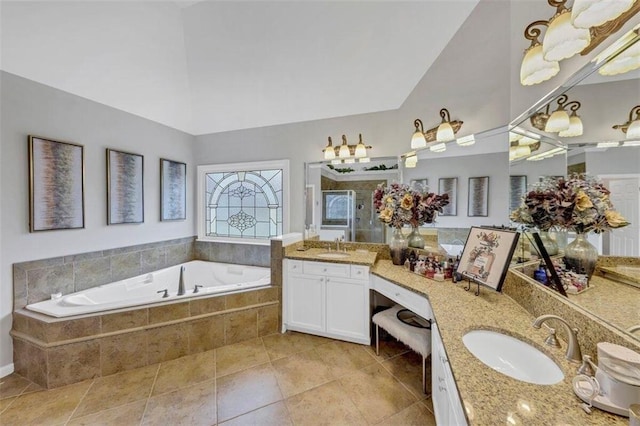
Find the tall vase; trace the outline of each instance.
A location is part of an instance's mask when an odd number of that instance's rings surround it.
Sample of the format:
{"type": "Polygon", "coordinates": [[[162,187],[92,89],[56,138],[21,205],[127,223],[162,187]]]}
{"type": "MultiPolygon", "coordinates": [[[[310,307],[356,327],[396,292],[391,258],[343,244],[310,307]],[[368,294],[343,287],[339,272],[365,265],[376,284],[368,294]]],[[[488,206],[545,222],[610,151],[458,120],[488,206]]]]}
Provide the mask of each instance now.
{"type": "Polygon", "coordinates": [[[559,250],[558,244],[557,244],[556,240],[552,237],[548,231],[540,231],[540,237],[542,241],[543,245],[549,256],[557,255],[559,250]]]}
{"type": "Polygon", "coordinates": [[[588,279],[593,275],[598,257],[598,251],[587,239],[585,233],[578,233],[576,239],[569,243],[565,249],[565,263],[567,267],[575,272],[587,275],[588,279]]]}
{"type": "Polygon", "coordinates": [[[425,241],[424,237],[420,234],[418,226],[413,226],[411,233],[407,236],[408,243],[408,247],[422,249],[425,247],[425,241]]]}
{"type": "Polygon", "coordinates": [[[394,228],[394,229],[389,245],[390,250],[391,254],[391,258],[394,265],[403,265],[406,259],[405,258],[408,245],[408,241],[402,232],[401,228],[394,228]]]}

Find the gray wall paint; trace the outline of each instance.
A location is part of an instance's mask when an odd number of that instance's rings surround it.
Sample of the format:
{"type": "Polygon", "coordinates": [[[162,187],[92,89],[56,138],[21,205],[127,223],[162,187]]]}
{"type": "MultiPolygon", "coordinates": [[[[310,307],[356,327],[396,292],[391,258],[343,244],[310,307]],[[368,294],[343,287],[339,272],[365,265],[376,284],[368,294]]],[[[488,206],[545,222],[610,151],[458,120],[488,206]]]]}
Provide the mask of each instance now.
{"type": "Polygon", "coordinates": [[[2,252],[0,276],[0,369],[12,364],[12,346],[10,337],[12,304],[12,263],[114,248],[195,235],[193,190],[187,194],[187,220],[180,222],[159,222],[159,157],[167,158],[188,163],[188,188],[194,188],[195,169],[193,155],[193,136],[103,105],[4,72],[0,74],[1,104],[1,162],[0,178],[3,201],[0,206],[2,239],[0,246],[2,252]],[[83,144],[85,149],[85,229],[28,233],[29,204],[27,138],[28,134],[83,144]],[[144,186],[145,224],[106,226],[106,147],[144,154],[144,186]]]}
{"type": "Polygon", "coordinates": [[[640,174],[640,150],[636,147],[623,147],[619,148],[611,148],[601,151],[597,150],[587,150],[586,155],[586,170],[589,175],[633,174],[640,174]]]}

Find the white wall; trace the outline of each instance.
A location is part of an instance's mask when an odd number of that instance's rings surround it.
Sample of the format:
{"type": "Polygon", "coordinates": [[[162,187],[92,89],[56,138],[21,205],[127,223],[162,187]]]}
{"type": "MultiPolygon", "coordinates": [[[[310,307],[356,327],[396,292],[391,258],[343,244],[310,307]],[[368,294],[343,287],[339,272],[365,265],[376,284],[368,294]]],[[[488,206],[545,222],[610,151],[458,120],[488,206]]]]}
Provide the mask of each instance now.
{"type": "Polygon", "coordinates": [[[10,336],[13,293],[12,263],[113,248],[195,235],[194,199],[192,190],[187,193],[187,220],[182,222],[160,222],[159,217],[159,157],[187,162],[188,188],[194,188],[193,136],[124,112],[3,72],[0,76],[1,102],[0,184],[3,200],[0,204],[0,253],[0,373],[6,373],[12,362],[12,345],[10,336]],[[85,229],[29,233],[28,134],[84,144],[85,166],[85,229]],[[106,226],[106,148],[119,149],[144,155],[144,192],[145,224],[106,226]]]}
{"type": "Polygon", "coordinates": [[[619,147],[621,148],[596,149],[598,148],[586,150],[586,170],[589,175],[597,176],[600,175],[609,175],[640,174],[640,149],[637,147],[619,147]]]}
{"type": "Polygon", "coordinates": [[[510,165],[510,175],[522,175],[527,176],[527,187],[530,188],[532,184],[539,182],[539,178],[542,176],[565,176],[567,173],[567,163],[566,156],[562,154],[538,161],[530,161],[524,160],[516,162],[512,162],[510,165]]]}
{"type": "Polygon", "coordinates": [[[419,160],[417,168],[403,170],[403,182],[408,183],[412,179],[428,179],[429,191],[438,193],[438,179],[457,177],[457,216],[438,216],[435,227],[460,228],[483,225],[508,225],[509,176],[508,154],[506,151],[496,153],[455,157],[433,158],[426,160],[419,160]],[[468,195],[468,178],[473,177],[482,177],[489,176],[489,208],[487,217],[469,217],[467,213],[468,195]]]}

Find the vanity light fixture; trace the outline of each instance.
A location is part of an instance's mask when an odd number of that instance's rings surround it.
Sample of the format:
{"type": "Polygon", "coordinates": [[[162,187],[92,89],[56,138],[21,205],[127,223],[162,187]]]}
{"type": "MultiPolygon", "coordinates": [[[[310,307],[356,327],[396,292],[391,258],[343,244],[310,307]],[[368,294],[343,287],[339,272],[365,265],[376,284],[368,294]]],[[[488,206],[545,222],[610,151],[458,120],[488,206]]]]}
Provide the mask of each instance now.
{"type": "Polygon", "coordinates": [[[597,148],[608,148],[617,147],[619,146],[619,142],[617,141],[604,141],[602,142],[598,142],[597,144],[597,148]]]}
{"type": "Polygon", "coordinates": [[[509,142],[516,142],[523,138],[523,135],[510,131],[509,134],[509,142]]]}
{"type": "Polygon", "coordinates": [[[328,137],[328,144],[323,150],[325,160],[331,160],[331,164],[349,163],[353,163],[356,161],[350,161],[356,159],[360,162],[365,163],[370,161],[367,155],[367,150],[373,147],[365,145],[362,139],[362,134],[359,134],[359,141],[357,145],[349,145],[346,136],[342,134],[342,144],[339,146],[332,146],[332,137],[328,137]]]}
{"type": "Polygon", "coordinates": [[[568,114],[564,108],[565,104],[569,98],[564,94],[559,97],[557,101],[558,107],[548,118],[543,131],[550,132],[558,132],[566,130],[570,127],[570,119],[568,114]]]}
{"type": "Polygon", "coordinates": [[[580,102],[576,101],[572,101],[563,105],[570,108],[571,114],[569,117],[569,127],[565,130],[560,131],[558,134],[561,137],[572,137],[581,136],[583,133],[583,124],[581,118],[577,115],[577,111],[581,106],[580,102]]]}
{"type": "Polygon", "coordinates": [[[465,147],[468,146],[475,144],[475,138],[474,134],[472,134],[457,139],[456,141],[458,145],[465,147]]]}
{"type": "Polygon", "coordinates": [[[546,61],[557,61],[569,58],[580,52],[590,44],[591,40],[590,32],[588,28],[576,28],[571,21],[571,10],[565,7],[566,0],[548,0],[549,5],[556,7],[556,13],[549,21],[548,28],[544,36],[542,45],[543,55],[546,61]]]}
{"type": "Polygon", "coordinates": [[[527,161],[537,161],[552,157],[558,154],[564,153],[567,149],[564,147],[557,147],[550,150],[537,154],[531,156],[527,158],[527,161]]]}
{"type": "Polygon", "coordinates": [[[626,134],[626,139],[640,139],[640,105],[637,105],[630,110],[628,121],[622,124],[616,125],[613,126],[613,129],[618,129],[626,134]]]}
{"type": "Polygon", "coordinates": [[[624,35],[608,48],[595,58],[595,62],[599,63],[611,58],[604,64],[598,68],[598,73],[604,76],[611,76],[628,72],[640,68],[640,44],[637,40],[640,35],[640,24],[638,26],[624,35]]]}
{"type": "MultiPolygon", "coordinates": [[[[556,8],[556,14],[548,21],[535,21],[527,26],[525,30],[525,38],[532,41],[530,47],[525,50],[525,55],[521,65],[520,78],[521,84],[526,86],[540,83],[549,79],[559,73],[559,61],[579,53],[583,55],[587,55],[640,11],[640,0],[574,0],[573,7],[569,9],[565,6],[568,0],[548,0],[548,4],[556,8]],[[547,28],[540,44],[539,38],[542,31],[534,26],[547,26],[547,28]]],[[[620,56],[619,60],[624,62],[611,61],[611,65],[600,68],[602,73],[609,72],[613,73],[624,72],[615,70],[629,67],[638,62],[624,56],[620,56]]],[[[607,49],[598,57],[605,58],[604,53],[612,50],[607,49]]],[[[631,58],[638,55],[628,52],[631,58]]],[[[606,58],[612,57],[607,54],[606,58]]]]}
{"type": "Polygon", "coordinates": [[[533,27],[541,25],[548,26],[548,21],[540,20],[532,23],[527,26],[524,33],[526,39],[531,40],[531,45],[525,51],[525,55],[521,64],[520,77],[521,84],[526,86],[540,83],[549,79],[558,74],[560,69],[558,61],[549,61],[544,58],[541,44],[538,37],[540,36],[541,30],[533,27]]]}
{"type": "Polygon", "coordinates": [[[455,135],[460,129],[464,121],[454,120],[451,122],[449,112],[446,108],[441,108],[440,113],[442,121],[438,126],[425,131],[424,130],[423,122],[419,119],[415,119],[414,122],[415,129],[411,141],[411,149],[419,149],[427,147],[430,142],[447,142],[455,139],[455,135]]]}
{"type": "Polygon", "coordinates": [[[332,139],[329,135],[328,139],[328,143],[324,150],[324,159],[327,160],[331,160],[335,159],[335,150],[332,144],[332,139]]]}
{"type": "Polygon", "coordinates": [[[446,151],[446,144],[443,142],[440,142],[433,144],[429,147],[430,151],[438,153],[446,151]]]}
{"type": "Polygon", "coordinates": [[[406,168],[415,168],[417,165],[418,159],[416,153],[411,153],[413,154],[408,154],[405,158],[405,162],[404,164],[406,168]]]}
{"type": "Polygon", "coordinates": [[[629,9],[630,9],[635,0],[574,0],[571,15],[571,21],[576,28],[586,28],[595,27],[617,18],[629,9]]]}

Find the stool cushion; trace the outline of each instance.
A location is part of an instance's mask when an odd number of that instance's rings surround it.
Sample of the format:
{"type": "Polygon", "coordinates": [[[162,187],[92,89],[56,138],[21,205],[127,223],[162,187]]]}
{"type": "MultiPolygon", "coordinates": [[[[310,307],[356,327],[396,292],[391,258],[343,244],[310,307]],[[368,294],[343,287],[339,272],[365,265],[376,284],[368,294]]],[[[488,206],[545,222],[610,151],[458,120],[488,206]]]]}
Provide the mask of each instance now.
{"type": "Polygon", "coordinates": [[[385,330],[394,337],[424,357],[430,356],[431,351],[431,331],[425,328],[421,328],[409,325],[403,322],[396,317],[399,310],[406,309],[402,306],[397,304],[393,307],[377,313],[373,316],[372,321],[385,330]]]}

